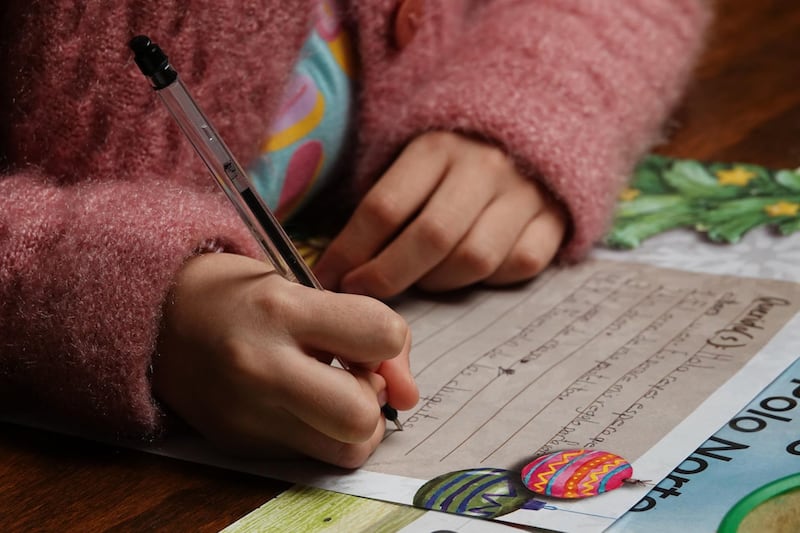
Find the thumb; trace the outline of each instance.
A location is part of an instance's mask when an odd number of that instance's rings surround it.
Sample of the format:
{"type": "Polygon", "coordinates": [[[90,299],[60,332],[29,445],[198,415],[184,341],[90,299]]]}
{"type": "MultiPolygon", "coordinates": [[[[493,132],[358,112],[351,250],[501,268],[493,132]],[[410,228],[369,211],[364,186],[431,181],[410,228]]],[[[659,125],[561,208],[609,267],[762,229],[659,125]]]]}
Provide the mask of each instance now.
{"type": "Polygon", "coordinates": [[[418,389],[410,370],[409,357],[411,336],[409,331],[402,350],[396,357],[382,362],[376,372],[385,379],[388,399],[389,404],[398,409],[405,410],[413,408],[419,399],[418,389]]]}

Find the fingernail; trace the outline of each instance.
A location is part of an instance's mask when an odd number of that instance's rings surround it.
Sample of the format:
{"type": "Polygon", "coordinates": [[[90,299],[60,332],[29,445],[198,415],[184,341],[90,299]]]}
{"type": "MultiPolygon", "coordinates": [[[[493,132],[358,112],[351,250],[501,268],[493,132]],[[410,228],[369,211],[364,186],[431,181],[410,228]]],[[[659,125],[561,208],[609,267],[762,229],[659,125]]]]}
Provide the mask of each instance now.
{"type": "Polygon", "coordinates": [[[386,389],[384,387],[378,394],[378,402],[380,406],[386,405],[388,402],[388,393],[386,389]]]}

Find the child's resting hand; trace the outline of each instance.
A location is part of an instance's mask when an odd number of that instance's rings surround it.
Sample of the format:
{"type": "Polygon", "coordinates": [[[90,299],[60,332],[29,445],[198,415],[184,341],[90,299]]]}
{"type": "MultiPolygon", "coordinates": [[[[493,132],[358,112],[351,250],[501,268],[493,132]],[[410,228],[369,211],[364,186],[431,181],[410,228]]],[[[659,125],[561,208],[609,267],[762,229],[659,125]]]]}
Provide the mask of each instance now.
{"type": "Polygon", "coordinates": [[[519,173],[510,159],[499,148],[453,133],[436,132],[423,135],[413,141],[363,199],[342,231],[333,241],[314,269],[324,287],[383,298],[392,296],[415,284],[424,290],[437,291],[449,290],[479,282],[497,285],[531,279],[550,263],[558,250],[565,234],[566,216],[561,206],[537,184],[519,173]]]}
{"type": "Polygon", "coordinates": [[[191,258],[182,268],[164,311],[153,375],[153,387],[157,397],[210,440],[233,453],[276,457],[298,452],[343,467],[359,467],[381,441],[385,425],[379,406],[388,400],[393,406],[405,410],[414,406],[419,396],[408,366],[410,335],[406,321],[383,304],[370,298],[311,289],[282,279],[261,261],[230,254],[208,254],[191,258]],[[333,353],[351,364],[350,372],[329,365],[333,353]]]}

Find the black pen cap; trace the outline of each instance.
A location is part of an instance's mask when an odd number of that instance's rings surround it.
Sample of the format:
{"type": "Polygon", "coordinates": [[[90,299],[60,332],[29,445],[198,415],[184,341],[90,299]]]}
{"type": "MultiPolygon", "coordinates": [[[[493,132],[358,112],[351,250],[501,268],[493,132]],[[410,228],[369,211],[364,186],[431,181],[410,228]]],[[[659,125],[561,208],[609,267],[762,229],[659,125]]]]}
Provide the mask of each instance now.
{"type": "Polygon", "coordinates": [[[129,41],[129,46],[134,53],[134,58],[137,65],[143,74],[149,78],[153,86],[156,90],[164,88],[173,83],[177,78],[177,73],[170,65],[167,55],[163,52],[159,46],[154,43],[147,36],[139,35],[129,41]]]}

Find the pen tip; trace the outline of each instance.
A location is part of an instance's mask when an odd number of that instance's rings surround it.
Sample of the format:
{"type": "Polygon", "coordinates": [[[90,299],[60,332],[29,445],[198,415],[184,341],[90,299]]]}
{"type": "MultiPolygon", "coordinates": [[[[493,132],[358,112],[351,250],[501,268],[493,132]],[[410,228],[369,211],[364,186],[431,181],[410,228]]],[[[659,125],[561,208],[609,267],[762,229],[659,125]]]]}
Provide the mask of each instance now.
{"type": "Polygon", "coordinates": [[[384,404],[381,408],[382,413],[387,420],[393,422],[397,430],[402,431],[403,427],[398,418],[398,411],[389,404],[384,404]]]}

